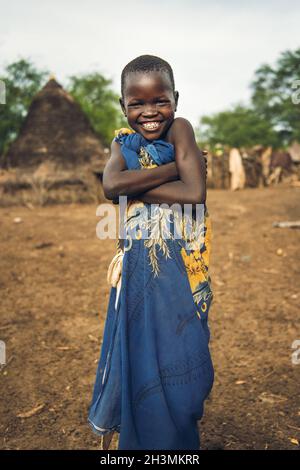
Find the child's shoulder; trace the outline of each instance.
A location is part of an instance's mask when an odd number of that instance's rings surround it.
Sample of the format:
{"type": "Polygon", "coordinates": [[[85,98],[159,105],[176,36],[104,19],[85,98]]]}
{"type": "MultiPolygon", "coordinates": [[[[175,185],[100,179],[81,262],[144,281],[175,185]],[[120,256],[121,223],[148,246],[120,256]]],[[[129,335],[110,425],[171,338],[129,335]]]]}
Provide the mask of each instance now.
{"type": "Polygon", "coordinates": [[[166,140],[171,143],[174,144],[176,143],[176,137],[179,137],[179,135],[182,137],[186,134],[190,136],[195,134],[194,133],[194,132],[192,124],[186,119],[182,117],[176,117],[169,128],[166,136],[166,140]]]}

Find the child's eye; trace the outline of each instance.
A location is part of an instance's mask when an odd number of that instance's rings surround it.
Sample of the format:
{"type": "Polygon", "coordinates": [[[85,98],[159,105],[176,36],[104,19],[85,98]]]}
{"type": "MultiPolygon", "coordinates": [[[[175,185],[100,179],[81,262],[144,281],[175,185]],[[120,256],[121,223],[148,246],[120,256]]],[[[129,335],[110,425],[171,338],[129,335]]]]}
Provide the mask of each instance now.
{"type": "Polygon", "coordinates": [[[164,106],[169,104],[169,101],[163,100],[162,101],[158,101],[157,104],[160,106],[164,106]]]}
{"type": "Polygon", "coordinates": [[[129,104],[128,107],[131,108],[136,108],[142,105],[139,103],[132,103],[134,104],[129,104]]]}

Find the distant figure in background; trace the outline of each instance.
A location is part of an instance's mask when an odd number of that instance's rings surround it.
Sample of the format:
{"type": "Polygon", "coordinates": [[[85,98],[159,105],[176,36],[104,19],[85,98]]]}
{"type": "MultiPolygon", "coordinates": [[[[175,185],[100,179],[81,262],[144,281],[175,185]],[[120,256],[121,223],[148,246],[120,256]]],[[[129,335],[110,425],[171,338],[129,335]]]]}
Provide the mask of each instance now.
{"type": "Polygon", "coordinates": [[[231,174],[231,190],[243,189],[245,186],[246,178],[241,155],[238,149],[233,147],[230,151],[229,156],[229,170],[231,174]]]}
{"type": "Polygon", "coordinates": [[[287,175],[291,170],[292,162],[291,156],[287,152],[281,151],[277,151],[272,154],[270,164],[270,171],[271,173],[268,179],[268,184],[278,184],[281,180],[283,175],[287,175]]]}

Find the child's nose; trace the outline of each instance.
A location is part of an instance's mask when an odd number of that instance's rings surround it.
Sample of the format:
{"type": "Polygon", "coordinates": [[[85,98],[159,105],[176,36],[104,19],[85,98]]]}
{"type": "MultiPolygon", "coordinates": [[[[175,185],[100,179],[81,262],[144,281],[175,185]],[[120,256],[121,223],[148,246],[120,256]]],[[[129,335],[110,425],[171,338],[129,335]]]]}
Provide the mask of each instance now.
{"type": "Polygon", "coordinates": [[[155,104],[145,104],[144,107],[143,111],[143,115],[146,116],[156,115],[157,113],[157,105],[155,104]]]}

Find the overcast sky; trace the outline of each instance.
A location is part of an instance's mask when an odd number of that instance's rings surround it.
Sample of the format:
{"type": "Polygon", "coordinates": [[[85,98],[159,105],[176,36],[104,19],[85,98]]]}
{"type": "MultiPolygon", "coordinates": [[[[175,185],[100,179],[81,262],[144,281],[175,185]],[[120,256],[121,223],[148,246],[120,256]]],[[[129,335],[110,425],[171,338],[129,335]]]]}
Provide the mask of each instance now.
{"type": "Polygon", "coordinates": [[[160,56],[170,63],[174,71],[176,87],[180,94],[177,116],[187,117],[195,126],[200,116],[223,110],[238,102],[246,102],[250,95],[249,85],[255,69],[263,63],[273,63],[283,50],[300,48],[300,2],[293,0],[250,0],[246,2],[234,0],[211,1],[195,0],[114,0],[110,1],[96,0],[0,0],[0,68],[21,57],[30,58],[37,66],[49,69],[61,83],[65,84],[69,75],[98,71],[112,79],[115,90],[120,93],[120,74],[123,67],[132,59],[139,55],[148,53],[160,56]]]}

